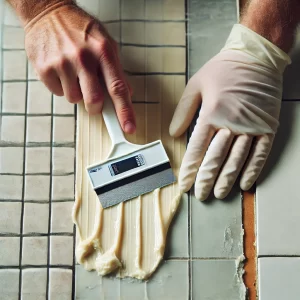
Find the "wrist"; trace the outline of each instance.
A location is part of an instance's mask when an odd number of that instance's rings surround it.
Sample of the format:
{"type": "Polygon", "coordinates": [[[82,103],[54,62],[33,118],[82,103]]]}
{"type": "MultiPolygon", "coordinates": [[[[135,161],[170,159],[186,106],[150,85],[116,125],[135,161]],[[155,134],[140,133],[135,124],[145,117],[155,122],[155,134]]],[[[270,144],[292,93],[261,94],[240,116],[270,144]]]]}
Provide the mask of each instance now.
{"type": "Polygon", "coordinates": [[[62,6],[70,4],[75,4],[75,1],[71,0],[16,0],[9,0],[9,2],[16,12],[20,19],[25,29],[30,26],[31,23],[34,23],[48,13],[62,6]]]}
{"type": "Polygon", "coordinates": [[[262,36],[284,51],[288,53],[293,45],[295,37],[295,31],[300,21],[300,2],[296,0],[252,0],[246,8],[242,16],[241,24],[262,36]]]}

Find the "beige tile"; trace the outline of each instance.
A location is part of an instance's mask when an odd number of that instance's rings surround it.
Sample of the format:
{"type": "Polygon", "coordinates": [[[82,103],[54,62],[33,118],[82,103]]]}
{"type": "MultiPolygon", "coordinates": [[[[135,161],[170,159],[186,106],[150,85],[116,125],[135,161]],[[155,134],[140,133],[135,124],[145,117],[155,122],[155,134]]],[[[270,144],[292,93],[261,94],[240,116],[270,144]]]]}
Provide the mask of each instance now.
{"type": "Polygon", "coordinates": [[[0,137],[2,142],[9,143],[24,143],[24,116],[2,116],[2,125],[0,128],[0,137]]]}
{"type": "Polygon", "coordinates": [[[52,181],[52,199],[53,201],[58,200],[73,199],[74,197],[74,175],[68,175],[66,176],[53,176],[52,181]]]}
{"type": "Polygon", "coordinates": [[[119,20],[120,18],[120,0],[112,0],[108,1],[99,1],[99,9],[97,15],[102,22],[104,22],[110,20],[119,20]]]}
{"type": "Polygon", "coordinates": [[[163,75],[155,75],[153,76],[146,76],[145,81],[146,79],[146,91],[145,96],[146,94],[145,101],[148,102],[157,102],[161,103],[163,99],[162,98],[164,85],[163,87],[163,75]]]}
{"type": "Polygon", "coordinates": [[[123,0],[122,3],[122,13],[121,11],[122,18],[123,20],[127,20],[143,19],[145,18],[145,1],[137,0],[123,0]]]}
{"type": "Polygon", "coordinates": [[[0,202],[0,232],[3,233],[10,233],[19,234],[20,232],[21,209],[21,203],[19,202],[0,202]]]}
{"type": "Polygon", "coordinates": [[[165,25],[168,23],[158,23],[146,22],[145,25],[144,33],[145,35],[145,43],[148,45],[163,45],[165,44],[164,37],[164,31],[165,25]]]}
{"type": "Polygon", "coordinates": [[[24,237],[23,240],[22,262],[22,265],[46,265],[47,263],[47,241],[48,237],[24,237]]]}
{"type": "Polygon", "coordinates": [[[28,61],[28,79],[34,80],[38,80],[39,78],[37,74],[30,61],[28,61]]]}
{"type": "Polygon", "coordinates": [[[28,173],[50,173],[50,147],[27,147],[26,149],[26,153],[25,172],[28,173]]]}
{"type": "Polygon", "coordinates": [[[68,102],[65,97],[59,97],[55,95],[53,95],[53,102],[54,100],[53,107],[53,113],[56,114],[70,114],[74,115],[75,108],[74,104],[68,102]]]}
{"type": "Polygon", "coordinates": [[[185,24],[184,22],[176,23],[169,22],[171,23],[164,23],[163,38],[163,44],[166,45],[178,45],[185,46],[186,42],[185,31],[185,24]]]}
{"type": "Polygon", "coordinates": [[[32,268],[33,269],[24,269],[22,272],[22,283],[21,296],[22,300],[42,300],[46,299],[47,287],[47,269],[45,268],[40,268],[36,269],[32,268]]]}
{"type": "Polygon", "coordinates": [[[72,173],[75,171],[74,170],[75,148],[59,147],[54,147],[53,150],[53,157],[52,161],[53,165],[53,175],[62,175],[68,173],[72,173]]]}
{"type": "Polygon", "coordinates": [[[28,82],[28,98],[27,109],[27,113],[32,114],[46,114],[51,113],[51,100],[52,102],[51,96],[52,98],[51,93],[42,82],[38,81],[34,82],[28,82]]]}
{"type": "Polygon", "coordinates": [[[144,101],[145,99],[145,76],[127,76],[127,80],[132,89],[133,93],[132,100],[135,101],[144,101]]]}
{"type": "Polygon", "coordinates": [[[25,200],[34,200],[45,201],[49,201],[50,181],[50,176],[46,175],[26,175],[25,178],[25,197],[24,195],[25,200]]]}
{"type": "Polygon", "coordinates": [[[16,26],[20,27],[21,25],[21,23],[17,16],[10,5],[9,6],[8,2],[3,2],[7,4],[5,6],[4,21],[4,25],[13,26],[17,27],[16,26]]]}
{"type": "Polygon", "coordinates": [[[10,113],[25,113],[26,91],[26,83],[24,82],[16,82],[10,83],[6,82],[8,83],[3,83],[3,112],[10,113]]]}
{"type": "Polygon", "coordinates": [[[49,208],[49,203],[25,203],[24,206],[23,232],[26,234],[33,233],[47,233],[48,231],[49,208]]]}
{"type": "Polygon", "coordinates": [[[144,44],[146,43],[145,38],[145,29],[146,23],[142,22],[122,22],[122,42],[125,43],[140,44],[144,44]]]}
{"type": "Polygon", "coordinates": [[[165,71],[163,65],[164,65],[163,58],[164,48],[147,48],[146,51],[146,72],[163,72],[165,71]]]}
{"type": "Polygon", "coordinates": [[[23,172],[23,152],[24,148],[22,147],[0,147],[0,172],[3,173],[13,173],[22,174],[23,172]]]}
{"type": "Polygon", "coordinates": [[[184,20],[185,18],[185,0],[163,0],[163,18],[166,20],[184,20]]]}
{"type": "Polygon", "coordinates": [[[63,236],[51,236],[50,239],[50,264],[53,265],[72,265],[73,261],[73,237],[63,236]]]}
{"type": "Polygon", "coordinates": [[[54,117],[53,138],[53,142],[56,143],[73,143],[74,141],[74,131],[75,121],[74,117],[56,117],[58,116],[54,117]]]}
{"type": "Polygon", "coordinates": [[[150,1],[145,1],[145,19],[150,20],[162,20],[163,18],[163,1],[161,0],[154,0],[150,1]]]}
{"type": "Polygon", "coordinates": [[[17,27],[4,26],[3,29],[3,47],[6,49],[24,49],[24,32],[23,28],[17,27]]]}
{"type": "Polygon", "coordinates": [[[4,269],[0,270],[0,291],[2,299],[7,300],[15,300],[19,299],[19,272],[21,272],[17,269],[4,269]]]}
{"type": "Polygon", "coordinates": [[[72,219],[72,214],[73,202],[59,202],[55,203],[55,202],[50,205],[52,205],[51,224],[51,232],[54,233],[60,233],[64,232],[71,233],[73,232],[74,225],[72,219]]]}
{"type": "Polygon", "coordinates": [[[19,50],[15,50],[17,51],[4,51],[3,54],[3,79],[6,80],[25,80],[26,78],[26,56],[25,51],[19,50]]]}
{"type": "Polygon", "coordinates": [[[33,143],[50,142],[51,124],[51,117],[45,116],[40,117],[34,116],[30,116],[32,117],[27,117],[27,143],[33,143]]]}
{"type": "Polygon", "coordinates": [[[21,200],[22,198],[22,194],[23,176],[13,175],[0,175],[0,199],[6,199],[21,200]]]}
{"type": "Polygon", "coordinates": [[[127,71],[134,72],[145,72],[145,70],[146,48],[141,47],[123,46],[122,49],[121,56],[123,68],[127,71]]]}
{"type": "Polygon", "coordinates": [[[56,269],[50,269],[49,288],[49,300],[70,300],[72,295],[72,270],[60,269],[54,268],[56,269]]]}
{"type": "Polygon", "coordinates": [[[186,69],[185,52],[185,48],[164,48],[163,63],[163,68],[164,72],[180,72],[184,73],[186,69]]]}
{"type": "MultiPolygon", "coordinates": [[[[120,42],[120,35],[121,37],[120,30],[120,22],[115,22],[113,23],[109,23],[105,24],[105,26],[111,36],[116,42],[120,42]]],[[[123,32],[122,33],[123,35],[123,32]]]]}
{"type": "Polygon", "coordinates": [[[3,266],[18,266],[19,264],[19,258],[20,242],[20,238],[18,237],[0,237],[0,265],[3,266]]]}

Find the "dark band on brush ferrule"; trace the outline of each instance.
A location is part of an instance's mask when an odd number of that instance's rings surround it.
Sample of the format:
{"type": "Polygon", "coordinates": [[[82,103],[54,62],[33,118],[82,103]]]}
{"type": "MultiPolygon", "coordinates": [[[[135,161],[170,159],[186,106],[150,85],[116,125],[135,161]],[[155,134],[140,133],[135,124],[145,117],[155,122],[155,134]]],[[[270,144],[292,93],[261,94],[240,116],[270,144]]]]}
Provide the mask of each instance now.
{"type": "Polygon", "coordinates": [[[101,187],[95,189],[96,194],[99,195],[117,188],[147,177],[171,168],[170,161],[165,163],[157,166],[146,170],[142,172],[135,174],[126,178],[121,178],[117,181],[101,187]]]}

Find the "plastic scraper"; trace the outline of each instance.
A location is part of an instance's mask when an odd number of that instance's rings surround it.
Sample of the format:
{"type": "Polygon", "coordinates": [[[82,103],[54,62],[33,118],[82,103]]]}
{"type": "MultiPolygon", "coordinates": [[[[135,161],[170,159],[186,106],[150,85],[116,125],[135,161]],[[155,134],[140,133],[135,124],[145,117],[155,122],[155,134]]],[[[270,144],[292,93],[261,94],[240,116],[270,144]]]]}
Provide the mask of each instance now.
{"type": "Polygon", "coordinates": [[[112,144],[111,150],[106,161],[86,167],[92,185],[103,207],[106,208],[136,197],[154,190],[168,185],[174,183],[176,179],[173,173],[168,156],[160,140],[144,145],[132,144],[126,140],[117,118],[115,110],[111,99],[107,98],[104,102],[102,113],[112,144]]]}

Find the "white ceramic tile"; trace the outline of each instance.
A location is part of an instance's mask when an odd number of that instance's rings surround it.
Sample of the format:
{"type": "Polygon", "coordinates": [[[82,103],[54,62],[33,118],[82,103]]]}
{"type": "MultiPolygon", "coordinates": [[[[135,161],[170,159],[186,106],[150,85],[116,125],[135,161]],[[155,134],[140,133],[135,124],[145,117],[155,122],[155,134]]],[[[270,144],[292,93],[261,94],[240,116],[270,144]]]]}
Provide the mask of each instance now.
{"type": "Polygon", "coordinates": [[[4,20],[4,24],[10,26],[16,26],[20,27],[21,25],[20,21],[10,5],[9,6],[8,2],[4,2],[6,3],[5,7],[4,20]]]}
{"type": "Polygon", "coordinates": [[[74,160],[75,152],[74,148],[68,147],[54,147],[53,150],[53,157],[52,161],[53,165],[53,175],[58,175],[75,172],[74,171],[74,160]]]}
{"type": "Polygon", "coordinates": [[[19,234],[20,232],[21,209],[21,203],[19,202],[0,202],[0,232],[3,233],[10,233],[19,234]]]}
{"type": "Polygon", "coordinates": [[[22,265],[46,265],[47,263],[47,248],[48,240],[47,242],[48,237],[24,237],[23,240],[22,262],[22,265]]]}
{"type": "Polygon", "coordinates": [[[23,172],[23,147],[1,147],[0,150],[0,172],[3,173],[13,173],[22,174],[23,172]]]}
{"type": "Polygon", "coordinates": [[[23,28],[19,27],[5,26],[3,28],[3,48],[8,49],[24,49],[24,32],[23,28]]]}
{"type": "Polygon", "coordinates": [[[50,147],[27,147],[26,149],[26,153],[25,172],[28,173],[50,173],[50,147]]]}
{"type": "Polygon", "coordinates": [[[26,90],[26,83],[24,82],[5,82],[7,83],[3,83],[3,104],[2,111],[8,113],[25,113],[26,90]]]}
{"type": "Polygon", "coordinates": [[[74,197],[74,175],[66,175],[64,176],[53,176],[52,181],[52,199],[53,201],[58,200],[73,199],[74,197]]]}
{"type": "Polygon", "coordinates": [[[45,201],[49,201],[50,185],[50,176],[46,175],[26,175],[25,178],[25,197],[24,195],[25,200],[34,200],[45,201]]]}
{"type": "Polygon", "coordinates": [[[2,116],[2,125],[0,129],[0,141],[4,142],[5,143],[24,143],[24,116],[2,116]]]}
{"type": "Polygon", "coordinates": [[[192,298],[199,300],[211,300],[209,299],[218,300],[241,300],[246,299],[246,290],[241,277],[242,273],[237,273],[236,263],[235,260],[194,260],[192,263],[192,298]]]}
{"type": "Polygon", "coordinates": [[[8,300],[18,300],[19,298],[19,273],[20,271],[16,269],[1,269],[0,272],[0,294],[3,299],[8,300]]]}
{"type": "Polygon", "coordinates": [[[19,264],[19,260],[20,242],[20,238],[18,237],[0,237],[0,265],[3,266],[18,266],[19,264]]]}
{"type": "MultiPolygon", "coordinates": [[[[150,299],[164,300],[169,299],[188,299],[188,261],[179,260],[177,261],[165,261],[161,264],[151,280],[147,284],[147,294],[150,299]]],[[[127,290],[130,287],[127,285],[127,290]]]]}
{"type": "Polygon", "coordinates": [[[269,258],[258,258],[258,282],[259,300],[280,300],[284,299],[291,300],[299,300],[299,289],[300,267],[300,257],[271,257],[269,258]]]}
{"type": "MultiPolygon", "coordinates": [[[[145,5],[145,19],[150,20],[162,20],[163,18],[163,1],[159,0],[155,0],[157,1],[144,1],[145,5]]],[[[154,32],[157,34],[159,34],[159,32],[154,32]]]]}
{"type": "Polygon", "coordinates": [[[165,258],[180,257],[188,257],[188,198],[187,194],[184,194],[181,200],[178,212],[175,216],[169,229],[167,237],[167,241],[165,253],[165,258]]]}
{"type": "Polygon", "coordinates": [[[51,232],[58,233],[65,232],[72,233],[73,231],[73,226],[74,226],[71,215],[72,214],[73,202],[58,202],[56,203],[52,203],[51,226],[51,232]]]}
{"type": "Polygon", "coordinates": [[[22,194],[23,176],[13,175],[0,175],[0,199],[6,199],[21,200],[22,198],[22,194]]]}
{"type": "Polygon", "coordinates": [[[22,285],[21,294],[22,300],[42,300],[46,299],[47,285],[47,269],[45,268],[40,268],[36,269],[32,268],[33,269],[24,269],[22,272],[22,285]]]}
{"type": "Polygon", "coordinates": [[[299,153],[300,139],[299,131],[300,125],[300,102],[283,102],[280,120],[281,126],[280,126],[267,162],[257,184],[256,202],[257,222],[257,246],[259,255],[300,255],[300,234],[299,230],[300,224],[300,198],[298,190],[299,184],[299,167],[297,162],[300,160],[300,151],[299,153]]]}
{"type": "Polygon", "coordinates": [[[191,223],[192,243],[191,248],[193,257],[209,258],[207,257],[221,258],[225,257],[229,258],[233,258],[243,254],[243,235],[241,209],[241,198],[239,189],[235,185],[235,187],[226,199],[221,201],[216,199],[209,199],[203,202],[200,201],[194,198],[191,199],[191,223]]]}
{"type": "Polygon", "coordinates": [[[122,300],[139,300],[144,299],[167,300],[184,300],[188,299],[188,265],[187,261],[164,261],[159,267],[156,273],[146,282],[144,282],[130,278],[121,279],[113,277],[99,277],[96,272],[89,272],[79,265],[76,266],[76,297],[78,300],[89,299],[98,299],[112,300],[119,299],[121,294],[122,300]]]}
{"type": "Polygon", "coordinates": [[[51,117],[45,116],[40,117],[36,116],[30,116],[32,117],[27,117],[27,143],[33,143],[50,142],[51,124],[51,117]]]}
{"type": "Polygon", "coordinates": [[[32,114],[47,114],[51,113],[51,105],[52,97],[51,93],[42,82],[38,81],[33,81],[35,82],[28,82],[28,98],[27,109],[27,113],[32,114]]]}
{"type": "MultiPolygon", "coordinates": [[[[185,0],[163,0],[163,18],[166,20],[185,20],[185,0]]],[[[232,2],[235,4],[235,3],[233,0],[232,2]]],[[[215,6],[213,5],[212,5],[213,7],[215,6]]]]}
{"type": "Polygon", "coordinates": [[[54,268],[56,269],[50,269],[49,288],[49,300],[69,300],[71,299],[72,291],[72,272],[71,270],[63,269],[58,269],[54,268]]]}
{"type": "Polygon", "coordinates": [[[53,138],[53,142],[56,143],[73,143],[74,141],[74,127],[75,125],[74,120],[75,122],[74,117],[56,117],[58,116],[54,117],[53,138]]]}
{"type": "Polygon", "coordinates": [[[53,102],[54,100],[53,107],[53,113],[56,114],[70,114],[74,115],[75,108],[74,104],[68,102],[65,97],[59,97],[55,95],[53,95],[53,102]]]}
{"type": "Polygon", "coordinates": [[[51,236],[50,239],[50,264],[53,265],[72,265],[73,261],[73,237],[65,236],[51,236]]]}
{"type": "Polygon", "coordinates": [[[23,228],[23,234],[36,233],[47,233],[48,231],[49,208],[49,203],[25,203],[24,206],[23,228]]]}
{"type": "Polygon", "coordinates": [[[17,50],[13,51],[4,51],[3,54],[3,79],[6,80],[25,80],[26,78],[26,55],[25,51],[21,50],[17,50]]]}
{"type": "Polygon", "coordinates": [[[135,0],[124,0],[120,3],[122,4],[121,9],[122,9],[121,13],[123,21],[124,20],[128,20],[145,19],[145,1],[135,0]]]}

